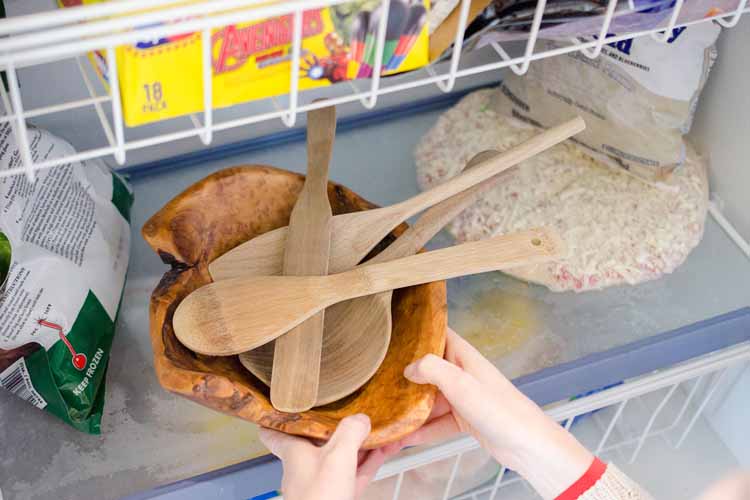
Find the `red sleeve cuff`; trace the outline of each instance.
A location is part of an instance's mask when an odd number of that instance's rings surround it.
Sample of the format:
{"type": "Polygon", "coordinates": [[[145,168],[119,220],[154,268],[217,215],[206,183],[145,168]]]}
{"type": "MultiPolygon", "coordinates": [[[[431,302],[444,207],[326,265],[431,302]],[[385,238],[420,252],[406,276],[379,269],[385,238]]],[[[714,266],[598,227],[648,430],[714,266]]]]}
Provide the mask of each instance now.
{"type": "Polygon", "coordinates": [[[604,473],[606,471],[607,465],[600,460],[599,458],[595,457],[592,463],[586,472],[573,484],[554,500],[576,500],[587,491],[594,486],[604,473]]]}

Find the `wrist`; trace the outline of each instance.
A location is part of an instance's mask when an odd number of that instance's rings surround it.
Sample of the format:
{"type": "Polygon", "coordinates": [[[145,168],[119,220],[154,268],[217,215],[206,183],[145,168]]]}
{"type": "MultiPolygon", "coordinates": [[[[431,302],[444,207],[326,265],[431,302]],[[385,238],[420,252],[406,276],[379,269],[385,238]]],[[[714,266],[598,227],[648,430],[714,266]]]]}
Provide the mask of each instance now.
{"type": "Polygon", "coordinates": [[[591,465],[595,457],[568,432],[553,421],[549,420],[549,426],[541,432],[536,432],[534,437],[530,439],[511,454],[511,459],[506,461],[505,465],[518,473],[527,480],[534,489],[545,499],[555,499],[584,475],[591,465]]]}

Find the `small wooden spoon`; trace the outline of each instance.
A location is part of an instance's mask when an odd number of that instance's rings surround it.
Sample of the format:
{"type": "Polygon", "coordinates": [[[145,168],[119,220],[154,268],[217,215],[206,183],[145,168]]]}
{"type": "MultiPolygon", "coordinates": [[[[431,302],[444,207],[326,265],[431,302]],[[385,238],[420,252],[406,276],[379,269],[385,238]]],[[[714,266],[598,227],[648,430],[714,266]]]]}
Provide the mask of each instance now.
{"type": "MultiPolygon", "coordinates": [[[[511,167],[559,143],[585,129],[584,121],[578,117],[560,125],[553,127],[497,156],[484,162],[444,183],[403,202],[383,208],[334,216],[332,220],[329,273],[336,273],[350,269],[356,265],[394,228],[403,221],[427,208],[494,176],[511,167]]],[[[287,228],[283,227],[260,235],[238,246],[213,261],[209,266],[209,271],[214,281],[241,277],[277,275],[281,273],[287,228]]]]}
{"type": "MultiPolygon", "coordinates": [[[[392,290],[336,304],[326,310],[322,355],[320,365],[320,381],[315,406],[321,406],[340,399],[354,392],[371,378],[385,358],[390,341],[392,329],[391,305],[392,290]]],[[[515,172],[517,167],[494,177],[488,181],[451,197],[429,209],[393,243],[364,265],[392,260],[414,254],[448,223],[490,189],[501,179],[515,172]]],[[[240,354],[239,358],[244,367],[269,386],[271,383],[275,340],[253,350],[240,354]]],[[[499,154],[497,151],[484,151],[474,156],[464,168],[469,169],[499,154]]]]}
{"type": "Polygon", "coordinates": [[[176,336],[187,348],[199,353],[216,356],[227,356],[247,351],[271,341],[323,309],[339,302],[389,290],[472,274],[544,262],[561,258],[564,254],[564,243],[553,229],[540,228],[463,244],[382,263],[361,266],[346,272],[325,276],[257,276],[250,279],[238,278],[211,283],[198,289],[186,297],[178,306],[174,314],[173,323],[176,336]]]}

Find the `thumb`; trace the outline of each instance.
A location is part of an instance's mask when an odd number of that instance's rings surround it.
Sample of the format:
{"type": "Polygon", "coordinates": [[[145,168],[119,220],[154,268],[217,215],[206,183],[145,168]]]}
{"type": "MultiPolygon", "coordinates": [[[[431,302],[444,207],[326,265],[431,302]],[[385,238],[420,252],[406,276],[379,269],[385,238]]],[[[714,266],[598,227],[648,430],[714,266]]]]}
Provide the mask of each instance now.
{"type": "Polygon", "coordinates": [[[418,384],[431,384],[436,386],[454,408],[463,401],[470,401],[476,398],[481,398],[481,389],[477,380],[471,375],[459,367],[433,354],[429,354],[409,365],[404,370],[404,376],[409,380],[418,384]]]}
{"type": "Polygon", "coordinates": [[[364,414],[356,414],[347,417],[341,420],[334,433],[326,445],[327,448],[346,448],[355,452],[359,450],[369,434],[371,429],[371,425],[369,417],[364,414]]]}
{"type": "Polygon", "coordinates": [[[301,438],[266,428],[261,428],[258,433],[261,442],[276,456],[283,460],[287,458],[297,450],[312,446],[309,442],[301,438]]]}

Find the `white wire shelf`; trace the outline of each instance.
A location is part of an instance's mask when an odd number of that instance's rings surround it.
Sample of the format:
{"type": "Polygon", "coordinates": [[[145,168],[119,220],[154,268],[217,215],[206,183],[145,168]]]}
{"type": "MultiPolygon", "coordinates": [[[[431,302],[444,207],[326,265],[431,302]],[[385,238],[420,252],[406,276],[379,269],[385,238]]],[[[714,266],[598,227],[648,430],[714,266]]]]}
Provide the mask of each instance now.
{"type": "MultiPolygon", "coordinates": [[[[688,437],[706,408],[728,383],[730,369],[747,364],[750,360],[750,344],[745,343],[634,379],[590,395],[551,406],[546,411],[549,416],[569,430],[597,456],[623,464],[632,464],[637,460],[648,441],[659,439],[672,448],[679,449],[688,437]]],[[[498,500],[509,497],[502,494],[506,488],[522,483],[535,499],[532,489],[520,477],[499,464],[494,478],[464,492],[457,487],[461,461],[480,448],[480,444],[471,436],[463,436],[389,461],[377,473],[374,482],[388,481],[388,499],[412,498],[416,491],[408,491],[409,475],[421,470],[428,474],[429,467],[442,466],[438,471],[433,469],[431,476],[445,477],[440,495],[430,490],[430,498],[461,500],[498,500]],[[446,464],[450,464],[448,475],[442,475],[446,464]]]]}
{"type": "Polygon", "coordinates": [[[113,157],[117,164],[124,165],[128,152],[197,137],[203,145],[211,145],[217,133],[279,118],[287,128],[295,126],[299,114],[330,104],[338,105],[358,101],[367,109],[375,108],[381,96],[435,84],[443,93],[454,90],[457,79],[508,68],[518,74],[526,73],[532,61],[578,51],[593,59],[600,54],[604,45],[633,37],[650,36],[662,41],[673,28],[705,22],[716,22],[727,28],[736,25],[741,15],[750,11],[746,0],[739,0],[734,10],[701,19],[679,22],[684,0],[676,0],[671,16],[661,25],[648,30],[611,35],[607,33],[615,14],[617,0],[610,0],[597,37],[591,40],[571,39],[569,45],[551,50],[536,51],[546,0],[538,1],[528,39],[520,56],[514,57],[498,42],[491,43],[498,59],[478,64],[463,64],[463,35],[467,25],[470,0],[461,0],[459,20],[449,61],[413,72],[405,77],[381,79],[380,72],[390,0],[382,0],[382,12],[376,43],[376,57],[372,78],[337,84],[338,95],[323,102],[305,102],[300,98],[299,79],[302,15],[305,10],[345,3],[346,0],[290,0],[269,4],[261,0],[125,0],[10,18],[0,22],[0,68],[8,73],[9,93],[0,87],[0,98],[5,110],[0,123],[11,122],[21,151],[21,166],[0,172],[0,177],[24,174],[33,181],[38,170],[95,158],[113,157]],[[189,116],[188,128],[136,138],[130,138],[124,125],[115,47],[188,32],[199,33],[203,39],[202,66],[203,112],[189,116]],[[211,69],[209,43],[212,30],[226,25],[284,15],[294,16],[289,94],[268,100],[273,106],[269,112],[261,108],[240,118],[217,120],[212,107],[211,69]],[[107,143],[59,158],[34,163],[25,132],[28,119],[80,108],[93,108],[107,143]],[[25,107],[18,83],[18,69],[54,63],[75,58],[88,97],[32,108],[25,107]],[[81,57],[95,49],[105,54],[111,86],[106,92],[88,76],[81,57]]]}

